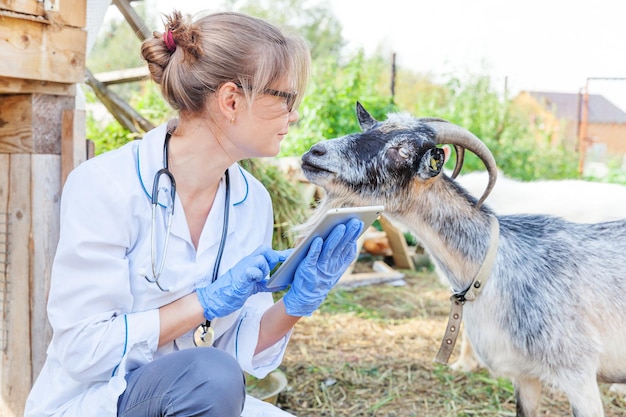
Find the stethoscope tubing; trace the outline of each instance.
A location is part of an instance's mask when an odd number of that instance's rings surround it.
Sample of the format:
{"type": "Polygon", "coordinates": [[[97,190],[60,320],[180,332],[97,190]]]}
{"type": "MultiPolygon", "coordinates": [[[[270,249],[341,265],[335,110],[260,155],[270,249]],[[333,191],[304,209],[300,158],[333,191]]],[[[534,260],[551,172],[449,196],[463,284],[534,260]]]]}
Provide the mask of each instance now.
{"type": "MultiPolygon", "coordinates": [[[[146,275],[143,276],[148,282],[156,284],[159,289],[164,292],[169,292],[169,289],[163,287],[159,281],[164,269],[171,233],[175,203],[176,189],[176,184],[175,179],[169,168],[169,160],[168,156],[171,133],[168,131],[165,138],[163,153],[163,166],[154,176],[151,199],[151,257],[152,279],[146,275]],[[165,240],[162,249],[162,256],[160,262],[158,262],[156,235],[157,224],[156,223],[156,215],[159,204],[159,187],[160,179],[164,175],[170,180],[170,199],[169,204],[164,208],[167,212],[166,233],[165,240]]],[[[229,172],[227,168],[225,172],[225,184],[226,188],[225,192],[224,215],[222,233],[212,275],[212,283],[217,279],[220,265],[224,250],[226,238],[228,233],[229,212],[230,198],[230,189],[229,172]]]]}
{"type": "Polygon", "coordinates": [[[159,284],[159,279],[163,271],[168,250],[174,211],[176,190],[176,186],[174,178],[170,171],[166,168],[162,168],[156,173],[153,186],[151,206],[151,263],[153,278],[145,277],[149,282],[154,283],[164,292],[170,291],[159,284]],[[168,213],[167,220],[165,241],[163,245],[161,260],[157,268],[157,262],[154,261],[157,259],[156,246],[156,235],[155,231],[157,227],[156,222],[156,214],[158,206],[158,187],[161,175],[166,175],[169,179],[171,183],[170,196],[170,201],[168,205],[165,209],[168,213]]]}

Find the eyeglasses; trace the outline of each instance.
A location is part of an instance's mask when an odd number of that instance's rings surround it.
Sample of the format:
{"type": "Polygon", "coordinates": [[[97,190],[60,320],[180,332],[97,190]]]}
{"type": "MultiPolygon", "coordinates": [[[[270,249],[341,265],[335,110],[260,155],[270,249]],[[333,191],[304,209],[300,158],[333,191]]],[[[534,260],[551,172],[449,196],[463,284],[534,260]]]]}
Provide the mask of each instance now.
{"type": "Polygon", "coordinates": [[[261,93],[271,95],[277,97],[284,98],[287,108],[288,112],[292,113],[296,100],[297,96],[297,92],[287,92],[271,89],[264,89],[261,93]]]}
{"type": "MultiPolygon", "coordinates": [[[[297,92],[288,92],[272,89],[266,88],[261,91],[261,94],[265,94],[270,95],[284,99],[288,111],[290,114],[293,110],[297,97],[297,92]]],[[[244,88],[242,85],[238,84],[237,85],[238,88],[244,88]]],[[[247,89],[252,90],[252,86],[248,86],[247,89]]]]}

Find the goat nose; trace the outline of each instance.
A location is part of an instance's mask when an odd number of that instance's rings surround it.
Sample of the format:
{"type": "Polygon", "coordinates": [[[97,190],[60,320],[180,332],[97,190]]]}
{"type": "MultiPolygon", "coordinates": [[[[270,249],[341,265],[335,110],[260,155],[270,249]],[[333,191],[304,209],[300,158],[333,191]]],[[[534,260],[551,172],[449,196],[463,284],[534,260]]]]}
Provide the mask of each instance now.
{"type": "Polygon", "coordinates": [[[325,155],[327,151],[326,148],[323,143],[317,143],[310,148],[309,153],[310,153],[314,156],[321,156],[325,155]]]}

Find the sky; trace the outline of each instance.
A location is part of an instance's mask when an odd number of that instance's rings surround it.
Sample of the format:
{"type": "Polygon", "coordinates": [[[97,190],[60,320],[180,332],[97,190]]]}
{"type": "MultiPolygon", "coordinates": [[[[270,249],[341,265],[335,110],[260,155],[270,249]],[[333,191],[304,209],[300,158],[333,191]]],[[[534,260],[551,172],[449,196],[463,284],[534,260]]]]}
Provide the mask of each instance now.
{"type": "MultiPolygon", "coordinates": [[[[461,78],[469,74],[486,74],[492,77],[495,88],[503,92],[505,83],[511,96],[523,90],[577,93],[587,85],[591,94],[602,94],[626,112],[626,0],[404,0],[367,1],[362,0],[327,0],[330,7],[343,26],[342,34],[351,50],[362,48],[368,53],[381,50],[395,53],[397,66],[435,75],[452,75],[461,78]]],[[[218,11],[214,6],[220,1],[198,0],[153,0],[161,12],[167,13],[174,8],[192,14],[203,10],[218,11]]]]}

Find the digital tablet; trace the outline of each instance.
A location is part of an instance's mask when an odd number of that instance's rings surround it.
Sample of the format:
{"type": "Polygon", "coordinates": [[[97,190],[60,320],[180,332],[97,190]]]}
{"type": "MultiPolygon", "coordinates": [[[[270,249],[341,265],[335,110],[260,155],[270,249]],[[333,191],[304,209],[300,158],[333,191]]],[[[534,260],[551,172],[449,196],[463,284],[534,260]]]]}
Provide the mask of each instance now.
{"type": "Polygon", "coordinates": [[[346,223],[353,218],[359,218],[364,224],[361,234],[375,221],[384,210],[384,206],[365,206],[359,207],[333,208],[326,212],[322,218],[314,228],[313,232],[306,237],[299,243],[291,254],[271,275],[266,285],[269,288],[287,287],[292,281],[297,267],[307,255],[311,242],[317,237],[327,238],[335,226],[342,223],[346,223]]]}

